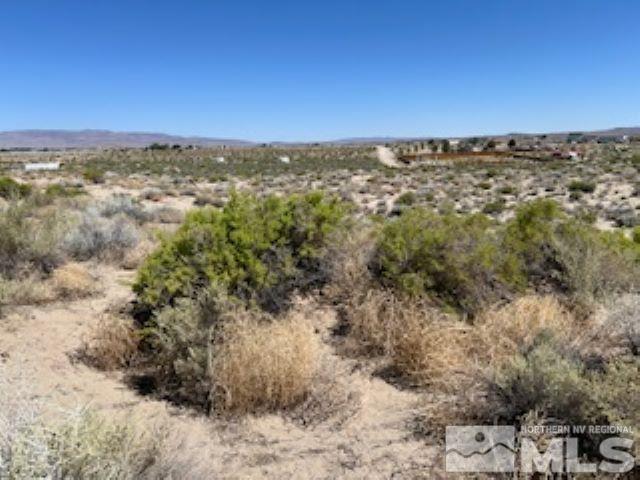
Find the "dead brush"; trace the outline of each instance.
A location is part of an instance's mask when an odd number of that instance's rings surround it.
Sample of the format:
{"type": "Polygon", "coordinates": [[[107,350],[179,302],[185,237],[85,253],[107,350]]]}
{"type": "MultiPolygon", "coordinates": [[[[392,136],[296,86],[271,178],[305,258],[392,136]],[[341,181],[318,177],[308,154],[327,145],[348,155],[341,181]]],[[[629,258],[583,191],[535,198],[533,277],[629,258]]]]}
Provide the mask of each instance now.
{"type": "Polygon", "coordinates": [[[433,307],[426,300],[403,298],[399,298],[389,291],[371,290],[362,299],[354,300],[347,310],[347,320],[349,327],[349,337],[354,340],[360,352],[379,355],[387,355],[397,369],[417,384],[448,388],[454,384],[454,378],[461,380],[467,373],[468,362],[475,352],[478,343],[473,328],[469,325],[444,314],[433,307]]]}
{"type": "Polygon", "coordinates": [[[97,288],[96,279],[83,264],[71,262],[55,270],[51,278],[52,289],[55,293],[57,298],[64,299],[77,299],[89,296],[97,292],[97,288]]]}
{"type": "Polygon", "coordinates": [[[512,356],[531,347],[540,335],[551,335],[568,349],[587,355],[594,352],[597,343],[601,343],[607,338],[591,319],[579,320],[553,296],[530,295],[522,297],[509,304],[490,308],[482,313],[474,324],[478,340],[482,346],[478,360],[481,364],[494,366],[502,363],[512,356]]]}
{"type": "Polygon", "coordinates": [[[282,320],[260,321],[250,316],[241,316],[224,325],[217,340],[210,366],[212,381],[212,401],[214,410],[221,413],[239,413],[276,410],[290,407],[303,400],[310,390],[318,364],[318,340],[310,323],[297,312],[293,312],[282,320]]]}
{"type": "Polygon", "coordinates": [[[102,370],[109,371],[128,366],[134,360],[138,351],[140,336],[130,321],[124,318],[110,315],[106,315],[97,322],[85,337],[78,353],[80,358],[87,363],[102,370]]]}
{"type": "Polygon", "coordinates": [[[358,228],[351,228],[338,231],[328,246],[329,271],[330,281],[324,291],[329,297],[337,302],[356,297],[365,293],[371,288],[372,279],[368,267],[371,261],[375,245],[377,233],[377,227],[370,225],[363,225],[358,228]]]}
{"type": "Polygon", "coordinates": [[[454,319],[438,318],[438,314],[427,312],[412,315],[403,315],[403,322],[393,327],[394,335],[390,356],[395,367],[408,376],[418,385],[433,387],[441,391],[458,391],[465,385],[469,385],[476,380],[470,367],[470,359],[477,355],[478,344],[473,327],[454,319]]]}

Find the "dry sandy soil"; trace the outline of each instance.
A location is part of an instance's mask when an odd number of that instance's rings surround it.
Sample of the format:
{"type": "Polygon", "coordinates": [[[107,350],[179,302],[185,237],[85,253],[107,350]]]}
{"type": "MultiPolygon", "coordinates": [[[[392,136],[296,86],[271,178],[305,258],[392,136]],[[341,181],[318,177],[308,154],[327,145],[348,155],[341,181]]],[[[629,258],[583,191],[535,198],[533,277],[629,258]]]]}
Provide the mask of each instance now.
{"type": "MultiPolygon", "coordinates": [[[[336,322],[335,313],[323,307],[307,305],[306,309],[312,317],[322,343],[324,368],[339,382],[327,382],[326,389],[344,389],[341,402],[333,407],[325,417],[306,425],[300,419],[313,414],[315,407],[311,404],[307,413],[303,410],[281,415],[272,414],[238,419],[207,418],[137,393],[127,386],[121,374],[100,372],[77,360],[77,353],[88,333],[105,311],[131,300],[131,272],[101,265],[98,270],[102,292],[91,298],[36,307],[17,307],[0,321],[0,360],[9,372],[22,372],[34,394],[48,406],[48,413],[54,415],[60,410],[89,405],[106,415],[122,415],[149,429],[160,423],[168,425],[175,448],[176,462],[199,463],[203,478],[354,479],[433,478],[441,460],[440,447],[428,445],[412,433],[411,423],[419,413],[421,397],[412,392],[398,389],[367,371],[356,361],[337,355],[331,330],[336,322]]],[[[319,398],[330,397],[337,392],[324,392],[319,398]]]]}
{"type": "Polygon", "coordinates": [[[396,156],[390,148],[382,146],[377,146],[376,149],[377,156],[380,162],[384,165],[388,167],[395,168],[400,168],[401,164],[397,160],[396,156]]]}

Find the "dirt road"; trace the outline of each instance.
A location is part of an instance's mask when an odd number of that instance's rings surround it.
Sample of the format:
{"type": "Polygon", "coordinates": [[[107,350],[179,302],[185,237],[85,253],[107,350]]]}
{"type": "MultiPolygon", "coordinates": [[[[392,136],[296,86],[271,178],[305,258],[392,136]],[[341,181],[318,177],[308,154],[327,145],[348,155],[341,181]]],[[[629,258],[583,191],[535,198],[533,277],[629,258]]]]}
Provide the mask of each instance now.
{"type": "Polygon", "coordinates": [[[377,156],[380,162],[384,165],[391,168],[401,168],[402,166],[398,161],[394,153],[389,148],[384,146],[378,145],[376,149],[377,156]]]}

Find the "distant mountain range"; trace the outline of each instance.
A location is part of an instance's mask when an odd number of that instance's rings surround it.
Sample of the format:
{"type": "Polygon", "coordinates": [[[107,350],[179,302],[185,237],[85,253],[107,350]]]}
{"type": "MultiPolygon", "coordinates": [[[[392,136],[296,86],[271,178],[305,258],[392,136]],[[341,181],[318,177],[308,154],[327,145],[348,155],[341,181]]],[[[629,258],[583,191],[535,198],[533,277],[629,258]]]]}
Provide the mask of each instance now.
{"type": "Polygon", "coordinates": [[[251,146],[254,142],[232,139],[226,139],[202,137],[188,137],[158,133],[134,132],[116,132],[104,130],[17,130],[13,131],[0,132],[0,148],[50,148],[54,149],[75,148],[136,147],[145,147],[154,143],[205,146],[217,146],[221,145],[238,146],[251,146]]]}
{"type": "MultiPolygon", "coordinates": [[[[245,140],[189,136],[189,137],[159,133],[133,132],[117,132],[105,130],[37,130],[20,130],[0,132],[0,148],[5,149],[29,148],[36,149],[48,148],[54,149],[78,148],[83,149],[118,147],[126,147],[139,148],[148,146],[154,143],[167,144],[191,145],[205,147],[225,145],[230,146],[253,146],[259,143],[245,140]]],[[[433,137],[359,137],[341,139],[319,143],[344,145],[355,144],[376,144],[428,139],[433,137]]],[[[604,130],[581,132],[586,134],[603,136],[640,135],[640,127],[623,127],[604,130]]],[[[482,135],[477,137],[484,138],[490,137],[498,139],[536,135],[542,134],[513,133],[488,136],[482,135]]],[[[569,132],[544,133],[550,138],[566,136],[569,132]]],[[[295,142],[273,142],[272,145],[295,145],[295,142]]]]}

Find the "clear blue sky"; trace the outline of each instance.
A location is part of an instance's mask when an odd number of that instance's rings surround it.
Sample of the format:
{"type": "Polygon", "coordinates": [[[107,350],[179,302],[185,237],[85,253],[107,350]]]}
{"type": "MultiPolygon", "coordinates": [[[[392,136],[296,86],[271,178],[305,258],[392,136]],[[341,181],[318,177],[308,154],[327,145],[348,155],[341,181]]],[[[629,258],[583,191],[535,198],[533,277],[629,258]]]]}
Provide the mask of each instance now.
{"type": "Polygon", "coordinates": [[[0,130],[43,128],[136,130],[266,140],[303,140],[376,135],[409,136],[454,135],[529,131],[580,130],[640,124],[640,0],[499,0],[384,1],[372,0],[264,1],[62,0],[2,0],[0,12],[0,130]]]}

